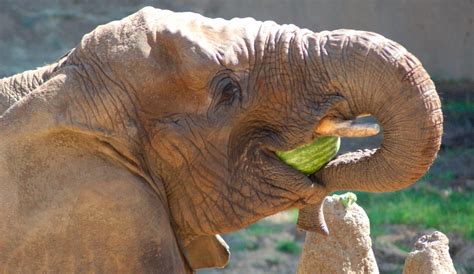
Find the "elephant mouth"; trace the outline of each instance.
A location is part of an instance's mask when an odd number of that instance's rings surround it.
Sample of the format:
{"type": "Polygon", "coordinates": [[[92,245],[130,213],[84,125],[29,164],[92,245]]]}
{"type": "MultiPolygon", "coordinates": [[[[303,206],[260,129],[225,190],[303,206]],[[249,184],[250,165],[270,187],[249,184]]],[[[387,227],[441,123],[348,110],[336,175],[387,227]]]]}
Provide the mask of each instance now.
{"type": "MultiPolygon", "coordinates": [[[[310,144],[303,145],[284,154],[280,152],[275,152],[275,156],[284,164],[288,165],[296,172],[302,173],[306,176],[309,176],[310,182],[326,189],[315,196],[310,196],[308,202],[311,206],[304,207],[300,213],[297,223],[298,228],[308,231],[315,231],[324,235],[329,235],[329,231],[326,224],[322,207],[324,199],[321,199],[321,195],[326,197],[328,186],[325,182],[316,179],[319,170],[324,168],[336,155],[339,149],[340,143],[340,137],[352,138],[369,137],[377,135],[380,131],[380,126],[376,123],[367,123],[361,122],[356,118],[353,120],[345,120],[340,118],[330,117],[325,117],[318,122],[313,131],[315,138],[310,144]],[[286,159],[284,155],[288,156],[286,159]]],[[[336,161],[340,157],[344,157],[344,155],[336,157],[336,161]]]]}
{"type": "Polygon", "coordinates": [[[375,136],[380,132],[380,126],[376,123],[359,122],[357,118],[353,120],[348,120],[332,117],[325,117],[314,127],[313,134],[313,140],[309,143],[285,152],[275,152],[279,159],[286,164],[307,175],[315,173],[322,167],[335,157],[339,149],[340,141],[337,137],[352,138],[359,138],[375,136]]]}

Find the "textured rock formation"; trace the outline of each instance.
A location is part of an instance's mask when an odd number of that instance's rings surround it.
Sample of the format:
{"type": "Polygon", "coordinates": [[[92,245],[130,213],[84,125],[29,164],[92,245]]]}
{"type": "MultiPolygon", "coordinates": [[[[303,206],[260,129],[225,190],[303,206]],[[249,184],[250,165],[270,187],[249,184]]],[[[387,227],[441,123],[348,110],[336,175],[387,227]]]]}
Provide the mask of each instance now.
{"type": "Polygon", "coordinates": [[[403,274],[445,274],[456,273],[451,258],[449,254],[448,239],[443,233],[436,231],[429,235],[422,236],[415,244],[413,249],[410,253],[405,262],[403,274]]]}
{"type": "Polygon", "coordinates": [[[330,235],[326,236],[312,232],[307,233],[301,257],[297,271],[298,274],[315,273],[378,273],[378,269],[373,252],[371,248],[372,245],[370,237],[370,226],[368,217],[363,209],[353,202],[352,195],[335,196],[327,197],[324,203],[324,215],[329,229],[330,235]]]}

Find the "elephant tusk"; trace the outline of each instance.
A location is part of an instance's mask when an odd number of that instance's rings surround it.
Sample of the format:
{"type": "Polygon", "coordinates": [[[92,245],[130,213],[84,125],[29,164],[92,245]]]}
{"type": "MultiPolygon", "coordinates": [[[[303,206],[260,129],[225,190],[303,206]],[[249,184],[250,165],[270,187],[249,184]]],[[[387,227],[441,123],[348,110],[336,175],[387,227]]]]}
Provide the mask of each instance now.
{"type": "Polygon", "coordinates": [[[376,135],[379,133],[380,129],[379,125],[374,123],[357,123],[353,120],[345,120],[329,117],[324,117],[320,122],[314,131],[318,134],[322,136],[327,136],[350,137],[367,137],[376,135]]]}

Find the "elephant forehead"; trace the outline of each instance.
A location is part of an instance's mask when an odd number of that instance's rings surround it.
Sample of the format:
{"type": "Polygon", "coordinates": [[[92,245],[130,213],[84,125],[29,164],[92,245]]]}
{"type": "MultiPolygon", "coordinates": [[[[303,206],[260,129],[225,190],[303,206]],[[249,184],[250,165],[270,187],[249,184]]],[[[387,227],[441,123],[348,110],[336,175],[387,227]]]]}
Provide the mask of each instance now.
{"type": "Polygon", "coordinates": [[[223,65],[229,68],[236,69],[246,69],[253,53],[255,41],[258,35],[261,23],[251,18],[236,18],[231,20],[227,20],[219,18],[215,19],[208,18],[192,12],[178,13],[148,7],[143,9],[139,12],[144,18],[151,32],[157,36],[157,41],[164,41],[171,42],[176,48],[180,55],[181,59],[186,60],[186,66],[192,67],[199,66],[206,62],[206,66],[213,65],[223,65]]]}

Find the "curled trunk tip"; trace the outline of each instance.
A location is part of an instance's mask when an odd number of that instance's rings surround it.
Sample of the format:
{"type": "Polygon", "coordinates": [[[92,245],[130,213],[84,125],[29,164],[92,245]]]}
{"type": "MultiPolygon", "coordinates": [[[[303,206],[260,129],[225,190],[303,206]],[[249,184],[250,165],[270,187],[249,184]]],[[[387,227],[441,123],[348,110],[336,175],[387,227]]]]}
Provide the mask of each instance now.
{"type": "Polygon", "coordinates": [[[357,152],[343,155],[329,164],[317,175],[331,190],[354,190],[374,192],[394,191],[410,186],[426,172],[434,160],[441,142],[443,120],[440,101],[433,83],[418,59],[397,43],[373,33],[343,30],[332,32],[324,32],[318,39],[316,61],[325,71],[332,88],[339,90],[342,96],[346,98],[354,115],[369,113],[378,120],[384,131],[384,138],[379,150],[357,152]]]}

